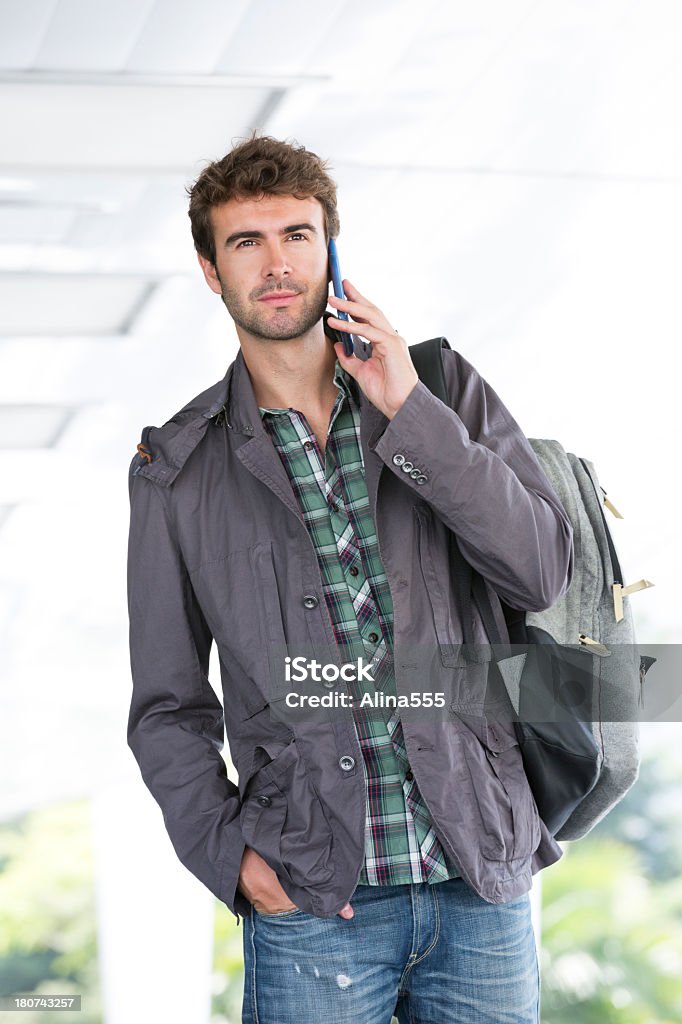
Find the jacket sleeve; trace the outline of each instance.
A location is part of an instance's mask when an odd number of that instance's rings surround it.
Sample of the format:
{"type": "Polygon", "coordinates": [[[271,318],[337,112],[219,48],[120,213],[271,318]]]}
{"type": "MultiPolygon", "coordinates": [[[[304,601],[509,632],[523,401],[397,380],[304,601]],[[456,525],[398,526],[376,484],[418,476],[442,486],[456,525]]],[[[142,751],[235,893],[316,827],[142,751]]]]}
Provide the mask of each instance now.
{"type": "Polygon", "coordinates": [[[573,575],[573,533],[571,523],[524,433],[493,389],[459,353],[445,349],[443,361],[451,408],[437,399],[420,380],[373,447],[386,465],[432,507],[448,528],[456,533],[462,554],[510,607],[534,612],[549,608],[566,592],[573,575]],[[394,463],[394,456],[402,456],[426,477],[420,484],[403,471],[400,458],[394,463]]]}
{"type": "Polygon", "coordinates": [[[135,456],[129,470],[130,518],[127,570],[130,654],[133,688],[126,737],[140,768],[143,779],[162,811],[166,828],[180,861],[236,915],[247,913],[248,901],[237,889],[241,860],[245,845],[239,825],[240,799],[238,789],[228,778],[221,752],[224,740],[223,709],[208,680],[208,664],[212,638],[195,597],[170,523],[169,490],[133,472],[141,460],[135,456]]]}

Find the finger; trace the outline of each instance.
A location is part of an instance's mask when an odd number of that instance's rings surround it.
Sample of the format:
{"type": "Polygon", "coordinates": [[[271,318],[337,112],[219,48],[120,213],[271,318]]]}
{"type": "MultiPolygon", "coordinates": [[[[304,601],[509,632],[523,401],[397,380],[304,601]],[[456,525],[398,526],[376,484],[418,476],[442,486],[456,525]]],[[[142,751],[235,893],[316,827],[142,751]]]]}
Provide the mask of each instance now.
{"type": "Polygon", "coordinates": [[[341,342],[335,342],[333,346],[339,363],[342,369],[349,373],[350,376],[357,380],[357,376],[358,364],[362,362],[352,354],[349,356],[346,355],[341,342]]]}
{"type": "Polygon", "coordinates": [[[385,315],[378,307],[367,300],[361,297],[361,301],[357,301],[353,298],[348,296],[344,299],[339,299],[337,296],[329,295],[330,304],[335,305],[347,312],[361,322],[365,321],[373,323],[376,326],[384,326],[388,330],[392,330],[385,315]]]}
{"type": "Polygon", "coordinates": [[[370,304],[369,302],[348,279],[343,279],[342,283],[345,292],[348,296],[357,300],[358,301],[370,304]]]}
{"type": "Polygon", "coordinates": [[[349,299],[340,299],[335,296],[329,296],[328,300],[329,304],[345,312],[348,312],[357,322],[368,322],[379,319],[375,316],[376,311],[368,307],[349,299]]]}
{"type": "Polygon", "coordinates": [[[345,333],[356,335],[374,343],[382,348],[399,340],[399,336],[394,332],[390,331],[362,322],[350,322],[329,316],[328,321],[330,326],[345,333]]]}

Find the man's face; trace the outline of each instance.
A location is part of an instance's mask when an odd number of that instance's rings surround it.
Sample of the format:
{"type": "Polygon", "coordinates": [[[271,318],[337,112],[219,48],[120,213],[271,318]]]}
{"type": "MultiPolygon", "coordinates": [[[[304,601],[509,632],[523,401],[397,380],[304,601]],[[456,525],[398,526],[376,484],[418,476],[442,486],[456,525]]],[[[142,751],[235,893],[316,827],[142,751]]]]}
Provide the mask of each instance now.
{"type": "Polygon", "coordinates": [[[321,318],[327,304],[328,288],[328,259],[322,205],[315,199],[298,199],[292,196],[265,195],[262,199],[231,200],[211,210],[217,256],[215,267],[200,255],[199,260],[208,283],[214,292],[221,295],[230,315],[238,326],[254,337],[275,340],[291,340],[308,332],[321,318]]]}

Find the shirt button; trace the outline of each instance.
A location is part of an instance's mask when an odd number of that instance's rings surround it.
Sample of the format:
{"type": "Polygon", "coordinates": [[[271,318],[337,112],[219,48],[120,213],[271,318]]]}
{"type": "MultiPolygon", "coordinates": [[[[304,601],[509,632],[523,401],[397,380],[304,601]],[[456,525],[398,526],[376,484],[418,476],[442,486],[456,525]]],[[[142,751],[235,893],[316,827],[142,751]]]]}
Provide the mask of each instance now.
{"type": "Polygon", "coordinates": [[[314,444],[310,441],[309,440],[304,442],[303,447],[304,449],[308,451],[313,449],[314,448],[314,444]]]}
{"type": "Polygon", "coordinates": [[[267,796],[261,796],[257,798],[257,803],[261,806],[266,807],[271,805],[271,798],[267,796]]]}
{"type": "Polygon", "coordinates": [[[378,634],[375,632],[371,632],[368,637],[368,640],[373,643],[377,642],[379,638],[378,634]]]}
{"type": "Polygon", "coordinates": [[[357,566],[352,566],[349,571],[352,576],[357,576],[359,572],[359,570],[357,566]]]}
{"type": "Polygon", "coordinates": [[[355,764],[355,760],[352,756],[344,755],[339,760],[339,764],[341,768],[345,771],[349,771],[353,768],[355,764]]]}
{"type": "Polygon", "coordinates": [[[306,595],[303,599],[304,606],[308,609],[316,608],[319,602],[317,597],[313,595],[306,595]]]}
{"type": "Polygon", "coordinates": [[[399,453],[395,453],[393,457],[393,463],[397,466],[401,466],[405,461],[405,456],[399,453]]]}
{"type": "Polygon", "coordinates": [[[408,770],[405,775],[405,779],[408,781],[412,781],[414,777],[414,776],[411,770],[408,770]]]}
{"type": "Polygon", "coordinates": [[[330,502],[330,507],[333,512],[338,512],[339,508],[338,504],[335,502],[330,502]]]}

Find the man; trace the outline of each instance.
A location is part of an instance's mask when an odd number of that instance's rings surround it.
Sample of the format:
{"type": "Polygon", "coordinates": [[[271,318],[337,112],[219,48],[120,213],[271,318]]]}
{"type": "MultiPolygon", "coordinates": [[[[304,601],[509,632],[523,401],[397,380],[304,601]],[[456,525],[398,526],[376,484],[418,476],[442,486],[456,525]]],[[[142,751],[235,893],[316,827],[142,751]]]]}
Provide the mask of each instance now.
{"type": "MultiPolygon", "coordinates": [[[[244,922],[245,982],[243,1020],[265,1024],[322,1021],[388,1024],[392,1013],[409,1022],[529,1022],[538,1020],[538,971],[527,897],[533,873],[557,860],[562,852],[538,817],[512,726],[481,713],[481,687],[488,665],[461,666],[462,622],[447,556],[449,531],[456,532],[463,556],[482,574],[501,624],[500,598],[518,610],[551,607],[571,582],[573,557],[571,525],[518,425],[492,389],[456,351],[444,353],[451,408],[433,396],[418,378],[406,343],[383,313],[346,279],[346,301],[329,296],[328,240],[339,233],[335,186],[320,158],[299,146],[254,136],[205,169],[190,190],[190,216],[197,255],[208,286],[221,298],[235,324],[241,349],[222,380],[190,402],[161,428],[146,427],[130,468],[129,612],[133,693],[127,737],[182,862],[244,922]],[[312,716],[289,708],[294,651],[324,653],[306,679],[308,697],[335,696],[337,711],[312,716]],[[220,654],[223,706],[206,678],[212,641],[220,654]],[[229,781],[221,754],[225,727],[240,786],[229,781]],[[365,696],[402,698],[402,706],[363,708],[365,696]],[[340,337],[353,332],[356,354],[346,357],[340,337]],[[357,676],[347,682],[340,669],[357,661],[357,676]]],[[[474,615],[474,638],[485,644],[483,626],[474,615]]]]}

